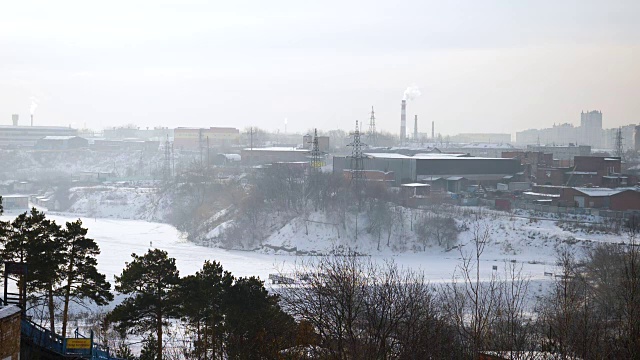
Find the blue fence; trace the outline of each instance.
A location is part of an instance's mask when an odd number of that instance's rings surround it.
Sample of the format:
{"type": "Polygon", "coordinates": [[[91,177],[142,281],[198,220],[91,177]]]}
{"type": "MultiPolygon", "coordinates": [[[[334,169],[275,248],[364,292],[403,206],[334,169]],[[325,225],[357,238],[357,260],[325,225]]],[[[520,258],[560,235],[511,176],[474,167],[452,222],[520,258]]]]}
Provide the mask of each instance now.
{"type": "MultiPolygon", "coordinates": [[[[73,355],[93,360],[120,360],[110,354],[109,348],[92,342],[92,347],[89,349],[66,349],[66,343],[64,338],[59,335],[53,334],[48,330],[30,321],[23,319],[21,325],[21,334],[23,339],[37,347],[62,355],[73,355]]],[[[79,334],[76,330],[76,336],[79,338],[87,338],[79,334]]]]}

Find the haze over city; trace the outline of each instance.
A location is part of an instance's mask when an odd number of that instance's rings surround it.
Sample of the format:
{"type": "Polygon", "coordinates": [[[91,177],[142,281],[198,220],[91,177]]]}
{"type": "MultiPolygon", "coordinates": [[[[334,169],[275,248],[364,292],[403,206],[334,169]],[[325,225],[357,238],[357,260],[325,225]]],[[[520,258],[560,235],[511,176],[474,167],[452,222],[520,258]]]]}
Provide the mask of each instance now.
{"type": "Polygon", "coordinates": [[[602,110],[604,128],[637,122],[640,45],[639,3],[632,1],[538,1],[516,2],[492,1],[323,2],[275,1],[211,2],[201,1],[175,2],[157,1],[90,3],[79,1],[48,2],[24,1],[4,3],[0,18],[0,123],[8,126],[11,114],[17,113],[27,120],[32,99],[36,99],[35,124],[103,128],[131,123],[141,127],[166,126],[232,126],[242,129],[248,125],[283,131],[286,118],[289,132],[318,128],[351,128],[355,120],[367,121],[371,106],[375,106],[378,129],[398,134],[400,103],[405,88],[418,85],[422,94],[406,106],[409,119],[415,114],[426,122],[435,121],[438,133],[451,134],[462,132],[510,132],[568,122],[579,125],[581,110],[602,110]]]}

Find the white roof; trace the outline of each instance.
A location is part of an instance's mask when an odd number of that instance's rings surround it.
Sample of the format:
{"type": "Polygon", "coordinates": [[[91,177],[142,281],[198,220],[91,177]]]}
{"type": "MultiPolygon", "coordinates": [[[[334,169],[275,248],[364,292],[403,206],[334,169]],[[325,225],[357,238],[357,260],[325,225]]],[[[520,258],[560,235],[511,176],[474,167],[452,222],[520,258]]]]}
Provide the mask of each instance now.
{"type": "Polygon", "coordinates": [[[401,154],[395,153],[365,153],[364,155],[376,158],[400,159],[411,159],[412,157],[401,154]]]}
{"type": "Polygon", "coordinates": [[[228,160],[235,161],[241,161],[241,155],[237,154],[220,154],[223,156],[228,160]]]}
{"type": "Polygon", "coordinates": [[[579,187],[575,187],[574,189],[583,193],[591,197],[605,197],[615,195],[622,192],[633,189],[625,188],[619,188],[615,189],[607,188],[591,188],[579,187]]]}
{"type": "Polygon", "coordinates": [[[401,187],[429,187],[432,185],[421,183],[408,183],[404,184],[401,184],[401,187]]]}
{"type": "Polygon", "coordinates": [[[43,140],[68,140],[73,138],[77,138],[79,136],[46,136],[41,139],[43,140]]]}
{"type": "Polygon", "coordinates": [[[308,149],[300,149],[292,147],[271,147],[259,148],[256,147],[252,148],[246,148],[242,150],[249,151],[289,151],[306,152],[310,152],[310,150],[308,149]]]}
{"type": "Polygon", "coordinates": [[[468,144],[461,146],[462,148],[479,149],[515,149],[515,147],[509,144],[503,143],[495,144],[497,143],[471,143],[473,144],[468,144]]]}
{"type": "Polygon", "coordinates": [[[20,312],[20,308],[18,306],[14,305],[9,305],[7,306],[0,306],[0,319],[3,319],[16,314],[20,312]]]}
{"type": "Polygon", "coordinates": [[[524,195],[538,196],[545,197],[559,198],[561,196],[558,194],[551,194],[532,192],[523,192],[524,195]]]}

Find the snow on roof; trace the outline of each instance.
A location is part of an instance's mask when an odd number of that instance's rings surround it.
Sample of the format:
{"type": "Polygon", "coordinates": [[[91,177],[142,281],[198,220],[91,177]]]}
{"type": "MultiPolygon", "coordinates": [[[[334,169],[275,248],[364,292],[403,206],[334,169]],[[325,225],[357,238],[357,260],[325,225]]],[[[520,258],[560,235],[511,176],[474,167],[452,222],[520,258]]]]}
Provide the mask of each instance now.
{"type": "Polygon", "coordinates": [[[633,190],[628,188],[619,188],[615,189],[607,188],[593,188],[577,187],[572,188],[583,193],[588,196],[593,197],[605,197],[612,196],[617,194],[629,190],[633,190]]]}
{"type": "Polygon", "coordinates": [[[11,194],[3,195],[5,194],[0,194],[0,196],[6,199],[11,198],[27,198],[30,196],[28,195],[15,194],[11,194]]]}
{"type": "Polygon", "coordinates": [[[411,159],[412,157],[406,155],[394,153],[366,153],[363,155],[369,156],[374,158],[378,158],[385,159],[383,158],[392,159],[411,159]]]}
{"type": "Polygon", "coordinates": [[[552,194],[533,192],[523,192],[524,195],[536,196],[547,197],[558,198],[561,196],[558,194],[552,194]]]}
{"type": "Polygon", "coordinates": [[[68,140],[73,138],[77,138],[79,136],[46,136],[41,139],[42,140],[68,140]]]}
{"type": "Polygon", "coordinates": [[[571,172],[567,172],[567,174],[574,175],[597,175],[597,172],[589,172],[573,171],[569,171],[571,172]]]}
{"type": "Polygon", "coordinates": [[[424,181],[436,181],[442,179],[442,177],[438,176],[424,176],[420,178],[420,179],[424,181]]]}
{"type": "Polygon", "coordinates": [[[470,143],[472,144],[467,144],[460,147],[465,148],[473,148],[492,149],[515,149],[515,147],[509,144],[503,143],[495,144],[497,143],[470,143]]]}
{"type": "Polygon", "coordinates": [[[302,149],[291,147],[271,147],[259,148],[255,147],[253,148],[245,148],[242,150],[247,151],[285,151],[306,152],[310,152],[310,150],[308,149],[302,149]]]}
{"type": "Polygon", "coordinates": [[[404,184],[401,184],[401,187],[429,187],[432,185],[421,183],[408,183],[404,184]]]}
{"type": "Polygon", "coordinates": [[[445,180],[454,181],[458,181],[462,179],[464,179],[464,177],[460,176],[452,176],[450,177],[449,177],[445,180]]]}
{"type": "Polygon", "coordinates": [[[618,158],[606,158],[603,160],[608,161],[620,161],[620,159],[618,158]]]}
{"type": "Polygon", "coordinates": [[[20,308],[18,306],[14,305],[10,305],[6,306],[1,306],[0,309],[0,319],[2,319],[7,318],[20,312],[20,308]]]}
{"type": "Polygon", "coordinates": [[[219,154],[223,156],[228,160],[233,161],[241,161],[241,155],[237,154],[219,154]]]}

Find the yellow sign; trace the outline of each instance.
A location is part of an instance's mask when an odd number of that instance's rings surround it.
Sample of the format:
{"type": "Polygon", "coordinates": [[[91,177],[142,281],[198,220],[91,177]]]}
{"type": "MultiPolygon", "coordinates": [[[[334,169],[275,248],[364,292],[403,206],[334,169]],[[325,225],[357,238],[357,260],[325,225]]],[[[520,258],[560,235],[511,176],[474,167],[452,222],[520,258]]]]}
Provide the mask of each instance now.
{"type": "Polygon", "coordinates": [[[91,347],[91,339],[79,338],[70,338],[66,339],[66,348],[69,349],[90,349],[91,347]]]}

